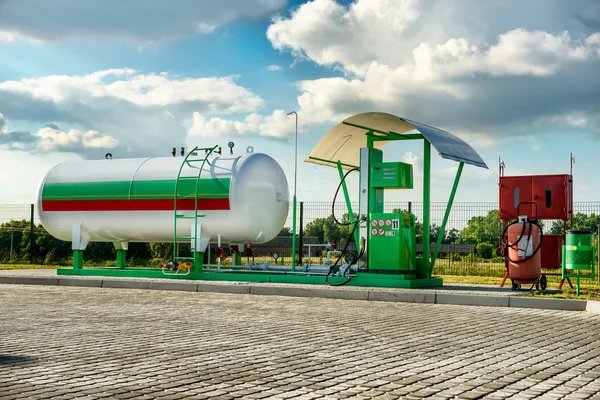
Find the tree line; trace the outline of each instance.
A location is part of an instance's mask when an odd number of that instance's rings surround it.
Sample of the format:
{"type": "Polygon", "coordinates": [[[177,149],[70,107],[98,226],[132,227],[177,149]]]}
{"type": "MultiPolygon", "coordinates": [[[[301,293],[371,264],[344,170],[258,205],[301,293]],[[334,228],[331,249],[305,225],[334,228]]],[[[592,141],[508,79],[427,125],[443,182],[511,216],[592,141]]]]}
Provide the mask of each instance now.
{"type": "MultiPolygon", "coordinates": [[[[30,238],[30,220],[13,220],[0,225],[0,262],[29,262],[32,255],[32,262],[53,265],[67,264],[72,254],[71,243],[59,240],[53,237],[40,225],[34,226],[33,247],[30,238]]],[[[430,225],[430,242],[435,242],[442,233],[442,244],[474,244],[479,257],[489,259],[494,257],[504,227],[499,220],[497,210],[492,210],[486,216],[473,216],[462,230],[452,229],[441,233],[441,227],[436,224],[430,225]]],[[[339,225],[331,215],[325,218],[317,218],[306,225],[303,235],[317,237],[321,244],[333,241],[344,242],[349,238],[352,231],[352,225],[339,225]]],[[[130,243],[126,258],[133,263],[142,263],[157,259],[167,260],[172,257],[173,243],[130,243]]],[[[114,260],[117,254],[112,243],[100,243],[94,242],[89,244],[85,252],[85,259],[91,262],[114,260]]],[[[589,230],[597,237],[600,215],[593,214],[576,213],[567,229],[589,230]]],[[[552,223],[548,231],[541,220],[541,225],[545,233],[563,234],[563,223],[560,221],[552,223]]],[[[422,243],[423,231],[423,222],[416,221],[416,243],[422,243]]],[[[283,236],[291,236],[291,230],[284,227],[278,235],[283,236]]],[[[190,251],[188,245],[180,245],[182,255],[190,251]]],[[[345,223],[350,222],[348,214],[344,214],[340,222],[345,223]]],[[[393,210],[393,212],[407,212],[404,210],[393,210]]]]}

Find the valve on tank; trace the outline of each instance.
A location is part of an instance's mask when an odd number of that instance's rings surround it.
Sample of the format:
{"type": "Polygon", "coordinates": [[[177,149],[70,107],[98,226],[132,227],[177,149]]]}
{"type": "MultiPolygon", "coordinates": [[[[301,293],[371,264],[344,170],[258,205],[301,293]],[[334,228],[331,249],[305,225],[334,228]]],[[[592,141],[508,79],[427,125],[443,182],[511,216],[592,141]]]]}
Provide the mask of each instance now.
{"type": "Polygon", "coordinates": [[[218,258],[222,260],[225,258],[225,253],[224,248],[221,247],[217,247],[215,250],[215,254],[216,258],[218,258]]]}
{"type": "Polygon", "coordinates": [[[248,245],[244,250],[243,254],[247,259],[249,263],[250,259],[251,258],[252,258],[252,262],[254,262],[254,252],[252,248],[248,245]]]}

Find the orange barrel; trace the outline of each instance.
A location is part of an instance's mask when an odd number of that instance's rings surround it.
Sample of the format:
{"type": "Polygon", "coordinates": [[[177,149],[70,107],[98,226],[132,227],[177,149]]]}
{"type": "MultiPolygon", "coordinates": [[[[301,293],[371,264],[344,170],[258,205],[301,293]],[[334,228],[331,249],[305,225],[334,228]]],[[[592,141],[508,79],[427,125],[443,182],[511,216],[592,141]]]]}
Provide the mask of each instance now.
{"type": "Polygon", "coordinates": [[[536,282],[541,275],[541,251],[539,251],[541,236],[541,229],[535,224],[519,222],[509,226],[507,232],[508,246],[506,254],[508,265],[509,276],[515,284],[531,284],[536,282]]]}

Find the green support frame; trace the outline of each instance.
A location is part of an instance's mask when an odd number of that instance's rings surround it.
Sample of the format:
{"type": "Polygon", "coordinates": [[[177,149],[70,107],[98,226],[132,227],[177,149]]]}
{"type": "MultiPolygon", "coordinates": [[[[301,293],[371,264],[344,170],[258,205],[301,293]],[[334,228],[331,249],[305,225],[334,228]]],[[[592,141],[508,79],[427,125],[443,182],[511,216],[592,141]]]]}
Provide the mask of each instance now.
{"type": "MultiPolygon", "coordinates": [[[[352,225],[355,223],[355,220],[346,184],[344,179],[344,175],[342,165],[338,160],[337,166],[338,164],[338,170],[341,182],[342,182],[342,187],[344,195],[345,201],[347,207],[349,219],[352,225]]],[[[360,242],[360,234],[359,230],[354,230],[354,237],[357,250],[360,242]]]]}

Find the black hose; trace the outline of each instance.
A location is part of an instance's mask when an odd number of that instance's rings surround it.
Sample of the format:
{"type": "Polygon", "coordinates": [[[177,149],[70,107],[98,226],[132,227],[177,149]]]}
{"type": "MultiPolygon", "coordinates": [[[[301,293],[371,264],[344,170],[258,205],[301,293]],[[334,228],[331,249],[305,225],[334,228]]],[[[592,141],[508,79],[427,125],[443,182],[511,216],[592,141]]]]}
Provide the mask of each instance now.
{"type": "Polygon", "coordinates": [[[531,236],[533,231],[532,230],[533,225],[535,225],[539,228],[540,232],[540,240],[538,245],[535,249],[530,256],[526,256],[520,260],[513,260],[509,257],[509,253],[508,248],[514,248],[521,240],[524,236],[526,223],[523,224],[523,227],[520,235],[516,242],[512,244],[509,243],[508,237],[504,241],[504,236],[505,236],[510,226],[521,222],[516,221],[508,225],[505,229],[502,235],[502,242],[506,249],[504,256],[512,263],[519,264],[532,259],[535,255],[540,249],[542,244],[543,238],[543,231],[541,227],[537,222],[538,221],[529,220],[529,236],[531,236]]]}
{"type": "MultiPolygon", "coordinates": [[[[347,240],[343,250],[341,252],[340,256],[332,266],[330,266],[328,273],[326,276],[326,284],[333,286],[342,286],[348,283],[352,278],[347,275],[347,273],[350,269],[350,265],[343,276],[347,278],[343,283],[337,284],[332,284],[328,282],[329,277],[333,271],[336,266],[342,258],[343,254],[347,249],[357,227],[360,223],[360,219],[353,222],[354,226],[350,235],[347,240]]],[[[362,256],[363,250],[357,259],[357,260],[362,256]]]]}
{"type": "MultiPolygon", "coordinates": [[[[332,266],[330,266],[328,273],[326,276],[326,284],[333,286],[341,286],[347,284],[352,278],[347,275],[347,274],[350,269],[349,265],[344,275],[347,278],[345,282],[338,284],[331,284],[328,280],[330,276],[334,269],[342,258],[344,253],[347,249],[351,240],[354,235],[356,228],[360,223],[360,218],[352,222],[345,223],[339,222],[335,216],[335,204],[338,193],[346,178],[351,172],[360,170],[357,168],[352,168],[344,174],[337,188],[333,199],[332,206],[332,216],[336,224],[341,226],[345,226],[354,225],[351,233],[347,240],[343,250],[341,252],[340,256],[332,266]]],[[[357,262],[364,253],[362,249],[357,258],[357,262]]]]}
{"type": "Polygon", "coordinates": [[[343,223],[339,222],[335,216],[335,204],[338,192],[346,178],[351,172],[355,171],[359,171],[359,169],[357,168],[353,168],[346,172],[346,173],[341,180],[340,183],[337,188],[333,199],[332,206],[332,216],[334,220],[338,225],[343,226],[348,226],[353,224],[353,222],[343,223]]]}

